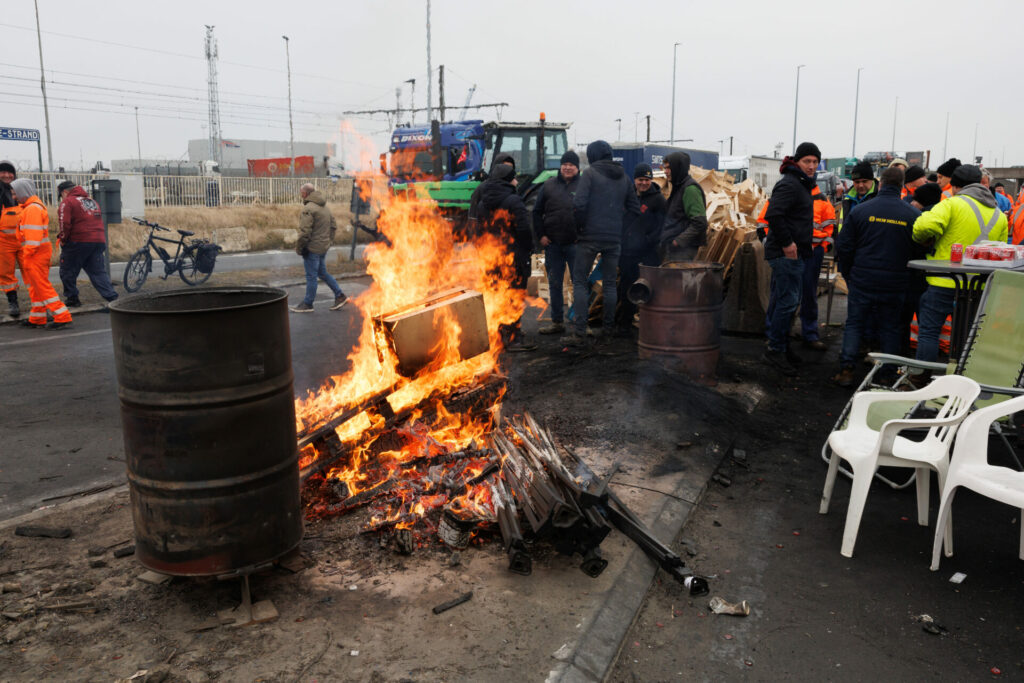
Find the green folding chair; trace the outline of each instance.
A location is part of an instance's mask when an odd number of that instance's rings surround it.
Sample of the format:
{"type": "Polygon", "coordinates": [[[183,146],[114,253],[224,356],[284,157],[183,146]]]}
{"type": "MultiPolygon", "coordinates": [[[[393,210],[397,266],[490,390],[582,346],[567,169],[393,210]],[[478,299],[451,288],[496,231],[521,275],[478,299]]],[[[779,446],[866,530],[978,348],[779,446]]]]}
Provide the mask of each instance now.
{"type": "MultiPolygon", "coordinates": [[[[907,385],[912,374],[928,371],[941,374],[959,374],[975,380],[982,387],[982,393],[974,405],[975,409],[997,404],[1014,396],[1024,395],[1024,272],[996,270],[990,275],[960,357],[947,364],[921,361],[894,355],[878,353],[869,354],[875,365],[854,393],[879,390],[892,391],[907,385]],[[893,384],[877,383],[876,376],[884,366],[898,365],[902,370],[893,384]]],[[[868,425],[877,430],[888,420],[909,417],[924,409],[938,409],[938,405],[920,404],[909,400],[905,402],[888,402],[869,412],[868,425]]],[[[1006,434],[1015,428],[1008,416],[993,422],[992,430],[1003,442],[1019,470],[1024,470],[1020,460],[1006,434]]],[[[852,405],[852,395],[836,422],[833,431],[844,428],[852,405]]],[[[905,488],[914,482],[914,475],[901,485],[880,474],[876,474],[877,478],[896,489],[905,488]]],[[[831,454],[827,440],[821,449],[824,462],[830,462],[831,454]]],[[[841,470],[847,477],[852,475],[842,466],[841,470]]]]}

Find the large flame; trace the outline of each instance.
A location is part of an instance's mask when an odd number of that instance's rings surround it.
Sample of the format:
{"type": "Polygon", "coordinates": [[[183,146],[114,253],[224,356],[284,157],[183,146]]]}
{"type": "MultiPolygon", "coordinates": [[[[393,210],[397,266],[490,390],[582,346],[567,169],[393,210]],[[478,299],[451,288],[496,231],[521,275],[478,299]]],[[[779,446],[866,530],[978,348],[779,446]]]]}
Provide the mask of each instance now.
{"type": "MultiPolygon", "coordinates": [[[[361,315],[359,340],[347,358],[352,365],[347,372],[330,377],[320,389],[296,401],[297,428],[301,431],[312,429],[380,392],[399,387],[387,399],[396,414],[417,406],[431,411],[429,430],[411,418],[410,423],[420,425],[421,432],[400,450],[378,453],[363,437],[383,420],[377,414],[361,413],[336,428],[337,435],[354,453],[347,466],[329,471],[328,478],[344,481],[351,495],[375,485],[401,471],[404,463],[430,452],[458,451],[473,443],[481,444],[491,427],[489,417],[475,418],[450,412],[434,397],[447,395],[459,387],[470,386],[497,369],[503,341],[499,326],[514,323],[522,314],[525,292],[511,287],[514,271],[512,250],[501,236],[486,233],[457,243],[450,222],[442,216],[435,203],[426,198],[395,195],[388,190],[384,175],[364,170],[358,177],[360,187],[372,189],[372,199],[380,208],[378,227],[391,243],[375,242],[366,248],[367,272],[372,278],[371,287],[353,300],[361,315]],[[442,319],[444,334],[432,352],[432,363],[410,381],[399,375],[396,358],[385,352],[382,357],[372,318],[418,303],[435,293],[456,288],[474,289],[484,295],[490,350],[463,362],[459,352],[461,330],[454,318],[442,319]]],[[[448,499],[430,494],[434,486],[415,486],[416,497],[403,495],[402,505],[389,509],[388,516],[419,516],[448,499]]],[[[484,486],[475,486],[458,498],[460,506],[483,510],[489,503],[489,494],[484,486]]],[[[469,460],[452,466],[468,478],[482,470],[486,462],[469,460]]],[[[314,458],[313,447],[308,445],[301,455],[303,465],[314,458]]],[[[359,164],[364,169],[373,165],[369,162],[359,164]]]]}

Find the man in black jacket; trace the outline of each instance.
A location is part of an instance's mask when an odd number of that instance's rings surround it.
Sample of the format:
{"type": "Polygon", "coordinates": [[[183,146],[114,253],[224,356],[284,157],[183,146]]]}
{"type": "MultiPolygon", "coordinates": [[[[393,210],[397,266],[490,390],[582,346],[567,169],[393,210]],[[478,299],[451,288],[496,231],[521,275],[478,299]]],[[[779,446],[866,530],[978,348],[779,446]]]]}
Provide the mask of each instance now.
{"type": "MultiPolygon", "coordinates": [[[[514,272],[512,284],[513,289],[525,290],[530,271],[530,256],[533,245],[528,213],[522,199],[516,192],[515,170],[509,164],[496,164],[487,180],[480,184],[479,221],[484,230],[497,235],[506,240],[514,254],[514,272]]],[[[502,326],[502,337],[507,351],[531,351],[537,346],[526,340],[522,332],[521,316],[514,323],[502,326]]]]}
{"type": "Polygon", "coordinates": [[[559,173],[545,181],[538,191],[533,213],[533,223],[536,236],[545,253],[545,264],[550,290],[551,323],[538,329],[539,334],[560,334],[564,332],[564,312],[563,289],[564,276],[567,266],[572,278],[577,237],[573,206],[573,202],[579,181],[579,157],[575,151],[569,150],[562,155],[559,173]]]}
{"type": "Polygon", "coordinates": [[[683,261],[693,261],[700,246],[705,244],[708,225],[706,214],[706,202],[703,189],[689,174],[691,162],[689,155],[684,152],[674,152],[664,157],[663,168],[671,185],[671,192],[667,202],[665,219],[661,239],[662,262],[683,261]]]}
{"type": "Polygon", "coordinates": [[[623,232],[618,289],[618,306],[615,332],[617,336],[630,336],[632,329],[632,323],[637,306],[628,300],[626,293],[631,284],[639,278],[639,265],[657,266],[659,262],[657,253],[666,213],[666,201],[659,186],[653,182],[653,171],[647,163],[639,163],[634,169],[634,183],[640,206],[640,214],[627,224],[623,232]]]}
{"type": "Polygon", "coordinates": [[[907,262],[914,257],[915,247],[912,236],[914,222],[922,213],[899,198],[904,181],[904,172],[899,167],[890,167],[881,174],[881,187],[876,198],[853,209],[837,241],[837,261],[839,269],[848,285],[847,315],[840,358],[841,372],[832,379],[839,385],[847,388],[854,383],[854,368],[862,337],[869,322],[879,335],[882,353],[897,354],[900,350],[900,320],[906,292],[911,280],[907,262]]]}
{"type": "Polygon", "coordinates": [[[813,216],[813,203],[811,192],[815,185],[815,173],[821,157],[818,147],[812,142],[803,142],[797,148],[793,156],[785,158],[780,168],[781,178],[773,188],[765,218],[770,226],[765,245],[765,258],[772,270],[771,295],[775,305],[767,322],[767,349],[763,359],[787,376],[795,376],[797,372],[794,364],[801,360],[789,347],[789,333],[793,316],[800,302],[804,262],[812,255],[813,216]]]}
{"type": "Polygon", "coordinates": [[[580,181],[574,200],[574,210],[579,237],[573,271],[574,289],[574,332],[562,338],[565,344],[581,345],[587,332],[588,304],[588,278],[596,257],[601,256],[601,273],[603,298],[604,331],[610,333],[613,327],[617,295],[616,284],[624,222],[639,214],[639,203],[633,185],[621,165],[613,160],[611,146],[605,141],[599,140],[590,144],[587,149],[589,167],[581,174],[580,181]]]}

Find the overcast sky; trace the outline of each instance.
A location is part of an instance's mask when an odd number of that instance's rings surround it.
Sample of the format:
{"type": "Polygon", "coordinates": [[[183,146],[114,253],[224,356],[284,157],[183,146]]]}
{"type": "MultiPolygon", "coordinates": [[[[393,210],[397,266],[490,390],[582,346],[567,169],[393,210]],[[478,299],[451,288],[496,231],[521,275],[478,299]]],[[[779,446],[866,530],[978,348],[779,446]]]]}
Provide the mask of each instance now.
{"type": "MultiPolygon", "coordinates": [[[[1013,0],[971,3],[946,1],[866,3],[766,0],[627,2],[621,0],[481,2],[432,0],[432,65],[445,64],[447,104],[462,104],[472,83],[477,84],[473,103],[508,102],[504,120],[535,120],[541,110],[552,121],[571,121],[570,145],[618,137],[616,119],[621,118],[621,139],[645,138],[644,115],[652,115],[652,140],[670,137],[673,43],[679,45],[675,134],[689,146],[727,152],[731,135],[735,154],[770,154],[777,143],[791,152],[797,65],[802,64],[797,139],[816,141],[826,157],[851,154],[856,76],[862,66],[856,154],[893,148],[893,117],[897,99],[895,150],[931,150],[933,168],[944,149],[967,162],[975,148],[988,165],[1024,164],[1019,46],[1010,29],[1024,25],[1024,2],[1013,0]],[[949,112],[948,144],[943,138],[949,112]]],[[[207,137],[207,67],[204,55],[204,24],[214,24],[218,46],[222,137],[288,140],[284,33],[290,37],[296,140],[339,142],[342,117],[385,149],[388,117],[343,117],[345,110],[395,107],[395,87],[403,86],[402,107],[409,107],[410,88],[402,82],[416,77],[416,106],[426,106],[426,0],[265,2],[261,0],[179,1],[171,4],[118,0],[91,3],[39,0],[55,165],[73,168],[137,155],[134,107],[138,107],[142,157],[184,159],[188,139],[207,137]]],[[[0,125],[44,129],[33,1],[4,0],[0,35],[0,125]]],[[[34,168],[34,144],[0,141],[0,156],[34,168]]],[[[470,117],[494,119],[494,109],[470,117]]]]}

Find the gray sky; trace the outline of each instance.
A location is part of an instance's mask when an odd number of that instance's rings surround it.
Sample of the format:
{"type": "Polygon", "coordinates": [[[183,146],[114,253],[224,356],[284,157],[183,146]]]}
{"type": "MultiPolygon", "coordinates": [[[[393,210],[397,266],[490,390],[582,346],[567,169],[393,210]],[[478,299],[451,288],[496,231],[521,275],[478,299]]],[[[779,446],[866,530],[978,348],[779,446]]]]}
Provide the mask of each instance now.
{"type": "MultiPolygon", "coordinates": [[[[570,144],[617,138],[616,119],[622,118],[622,139],[633,140],[636,111],[644,139],[644,115],[652,115],[652,140],[669,138],[673,42],[679,42],[675,137],[694,139],[685,146],[716,150],[733,135],[735,154],[770,154],[776,142],[791,152],[796,66],[802,64],[797,138],[815,140],[827,157],[851,154],[856,68],[862,67],[856,153],[887,150],[892,146],[894,106],[898,97],[895,150],[932,150],[932,167],[941,162],[947,111],[950,115],[947,157],[971,158],[977,124],[977,150],[987,165],[1024,164],[1024,141],[1019,134],[1024,93],[1019,86],[1019,51],[1008,30],[1024,25],[1024,2],[1013,0],[969,3],[941,0],[864,4],[756,0],[647,2],[526,0],[510,3],[432,0],[432,63],[446,65],[447,103],[461,105],[472,82],[477,84],[474,103],[506,101],[505,120],[535,120],[541,110],[553,121],[571,121],[570,144]]],[[[288,140],[284,34],[291,38],[296,140],[338,142],[342,110],[394,107],[396,86],[414,76],[417,107],[426,105],[425,0],[266,2],[262,0],[179,1],[170,5],[120,0],[91,3],[39,0],[55,162],[68,168],[136,156],[134,107],[138,105],[143,157],[183,158],[188,138],[206,138],[206,64],[203,54],[204,23],[217,26],[222,137],[288,140]]],[[[39,63],[32,0],[5,0],[0,34],[0,125],[44,129],[39,83],[39,63]]],[[[370,136],[381,152],[387,143],[388,118],[349,118],[356,130],[370,136]]],[[[0,157],[35,166],[35,146],[0,140],[0,157]]],[[[410,87],[404,86],[402,104],[408,107],[410,87]]],[[[494,119],[492,109],[471,117],[494,119]]]]}

